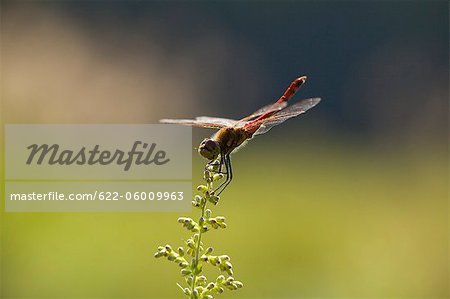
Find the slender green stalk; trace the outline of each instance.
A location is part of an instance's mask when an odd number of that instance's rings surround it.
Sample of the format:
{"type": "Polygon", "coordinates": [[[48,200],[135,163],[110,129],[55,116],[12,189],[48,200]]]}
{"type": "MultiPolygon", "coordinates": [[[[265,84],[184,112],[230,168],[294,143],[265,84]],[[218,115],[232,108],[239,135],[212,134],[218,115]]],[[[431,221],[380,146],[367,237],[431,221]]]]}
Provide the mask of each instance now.
{"type": "MultiPolygon", "coordinates": [[[[199,240],[196,247],[195,256],[195,264],[193,264],[193,268],[196,268],[199,262],[199,255],[201,244],[202,235],[202,231],[200,228],[199,235],[199,240]]],[[[194,295],[194,291],[196,283],[196,280],[197,276],[196,271],[193,271],[193,281],[191,291],[191,298],[194,299],[195,299],[194,295]]],[[[202,205],[201,212],[201,216],[199,220],[199,221],[204,218],[204,214],[206,206],[206,201],[204,201],[202,205]]]]}
{"type": "Polygon", "coordinates": [[[212,211],[205,208],[208,202],[212,203],[214,206],[218,204],[220,198],[214,194],[214,182],[223,179],[223,175],[217,172],[217,167],[218,163],[207,165],[204,174],[205,185],[200,185],[196,188],[203,195],[196,195],[192,201],[192,205],[201,211],[198,223],[189,217],[182,217],[178,218],[178,222],[182,224],[185,228],[194,234],[185,241],[186,249],[180,246],[176,251],[169,245],[158,247],[155,257],[165,257],[170,261],[177,263],[181,268],[181,274],[185,279],[186,287],[177,284],[186,296],[191,299],[212,299],[215,294],[223,293],[225,289],[235,290],[244,286],[240,281],[234,280],[231,261],[229,255],[212,255],[213,248],[211,247],[204,249],[202,239],[204,234],[213,229],[226,228],[225,217],[221,216],[212,217],[212,211]],[[208,282],[207,278],[202,273],[203,266],[207,264],[218,267],[220,274],[212,281],[208,282]],[[190,256],[194,259],[190,262],[186,259],[190,256]]]}

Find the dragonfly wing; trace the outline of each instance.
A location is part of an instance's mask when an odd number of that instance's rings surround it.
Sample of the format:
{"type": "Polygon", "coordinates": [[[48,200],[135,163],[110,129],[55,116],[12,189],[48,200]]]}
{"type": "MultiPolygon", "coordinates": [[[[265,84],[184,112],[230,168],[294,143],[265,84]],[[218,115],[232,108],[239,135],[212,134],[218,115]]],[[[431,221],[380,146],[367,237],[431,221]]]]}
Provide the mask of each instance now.
{"type": "MultiPolygon", "coordinates": [[[[299,115],[314,107],[320,102],[321,98],[309,98],[311,99],[306,99],[299,102],[282,110],[267,118],[260,121],[250,125],[253,127],[258,127],[253,135],[260,135],[265,133],[269,131],[273,127],[282,123],[288,119],[299,115]]],[[[250,131],[253,128],[249,128],[250,131]]]]}
{"type": "Polygon", "coordinates": [[[238,121],[236,120],[224,118],[213,117],[203,116],[199,116],[201,117],[196,117],[196,121],[200,121],[205,122],[219,124],[224,126],[225,127],[230,127],[235,125],[238,121]]]}
{"type": "Polygon", "coordinates": [[[286,107],[287,106],[287,102],[282,102],[278,103],[274,103],[269,105],[267,105],[259,109],[250,115],[246,117],[239,120],[237,124],[242,124],[252,119],[262,115],[269,112],[275,112],[280,110],[286,107]]]}
{"type": "Polygon", "coordinates": [[[160,121],[161,123],[172,124],[176,124],[190,126],[219,129],[224,127],[227,126],[222,123],[213,122],[204,120],[190,119],[161,119],[160,121]]]}

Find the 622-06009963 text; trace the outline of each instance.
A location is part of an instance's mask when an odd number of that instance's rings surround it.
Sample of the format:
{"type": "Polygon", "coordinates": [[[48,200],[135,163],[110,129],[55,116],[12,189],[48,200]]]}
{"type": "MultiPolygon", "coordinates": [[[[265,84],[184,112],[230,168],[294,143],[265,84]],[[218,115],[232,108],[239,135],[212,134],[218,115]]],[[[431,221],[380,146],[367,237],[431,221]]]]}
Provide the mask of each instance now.
{"type": "Polygon", "coordinates": [[[169,200],[176,201],[180,201],[184,199],[184,191],[151,191],[147,192],[143,191],[128,192],[106,191],[96,191],[92,193],[71,193],[67,194],[60,192],[54,192],[53,191],[46,193],[38,193],[34,192],[28,193],[11,193],[8,200],[15,201],[87,201],[93,201],[97,200],[104,201],[112,201],[125,200],[129,201],[136,200],[146,201],[144,200],[155,201],[153,200],[162,201],[160,200],[169,201],[169,200]]]}

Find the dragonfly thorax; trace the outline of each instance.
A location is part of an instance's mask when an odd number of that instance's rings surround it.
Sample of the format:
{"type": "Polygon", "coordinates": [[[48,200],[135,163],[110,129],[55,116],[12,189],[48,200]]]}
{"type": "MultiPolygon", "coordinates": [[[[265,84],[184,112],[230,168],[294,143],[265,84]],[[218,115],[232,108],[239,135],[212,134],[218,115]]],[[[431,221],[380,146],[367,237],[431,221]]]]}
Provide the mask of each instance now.
{"type": "Polygon", "coordinates": [[[221,129],[215,134],[213,138],[216,143],[220,146],[220,151],[221,155],[227,155],[229,154],[243,143],[243,142],[252,137],[252,133],[246,131],[245,129],[241,128],[226,127],[221,129]]]}
{"type": "Polygon", "coordinates": [[[217,159],[217,158],[221,152],[221,150],[219,144],[213,139],[204,139],[200,144],[198,151],[200,155],[209,160],[213,160],[217,159]]]}

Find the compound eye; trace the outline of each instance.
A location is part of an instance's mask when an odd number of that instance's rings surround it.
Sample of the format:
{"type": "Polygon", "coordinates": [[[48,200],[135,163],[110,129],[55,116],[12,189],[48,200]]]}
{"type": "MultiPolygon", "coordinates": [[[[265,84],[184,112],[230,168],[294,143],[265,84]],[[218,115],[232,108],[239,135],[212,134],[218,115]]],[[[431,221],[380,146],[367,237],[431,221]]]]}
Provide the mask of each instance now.
{"type": "Polygon", "coordinates": [[[198,150],[200,154],[200,155],[209,160],[213,160],[217,158],[220,153],[220,148],[217,142],[211,139],[206,139],[201,142],[201,143],[198,150]]]}
{"type": "Polygon", "coordinates": [[[210,139],[206,140],[205,139],[205,144],[204,144],[206,149],[210,151],[215,151],[218,147],[217,143],[214,141],[210,139]]]}

